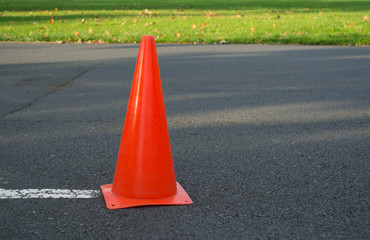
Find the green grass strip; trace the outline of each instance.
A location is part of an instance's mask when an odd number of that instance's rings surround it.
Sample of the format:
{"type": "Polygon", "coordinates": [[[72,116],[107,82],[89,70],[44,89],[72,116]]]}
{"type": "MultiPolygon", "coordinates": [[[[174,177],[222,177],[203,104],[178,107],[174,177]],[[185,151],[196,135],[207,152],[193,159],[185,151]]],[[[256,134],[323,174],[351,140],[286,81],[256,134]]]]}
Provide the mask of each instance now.
{"type": "Polygon", "coordinates": [[[295,0],[276,0],[272,1],[262,0],[248,0],[212,1],[208,0],[158,1],[86,0],[65,1],[61,0],[0,0],[0,41],[34,42],[39,41],[62,43],[70,42],[129,43],[139,42],[142,35],[154,35],[158,43],[226,43],[297,44],[334,45],[370,45],[370,1],[362,0],[355,1],[343,0],[313,0],[309,1],[295,0]]]}

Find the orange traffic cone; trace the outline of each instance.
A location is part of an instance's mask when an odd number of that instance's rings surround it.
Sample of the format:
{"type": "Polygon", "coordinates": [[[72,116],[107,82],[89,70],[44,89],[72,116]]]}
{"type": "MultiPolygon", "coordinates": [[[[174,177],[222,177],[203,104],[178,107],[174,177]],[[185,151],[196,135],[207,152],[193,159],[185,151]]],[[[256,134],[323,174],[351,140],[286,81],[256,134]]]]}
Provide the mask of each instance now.
{"type": "Polygon", "coordinates": [[[141,40],[137,62],[127,110],[113,183],[100,186],[105,199],[107,208],[111,209],[115,209],[146,205],[181,205],[192,204],[192,201],[180,184],[176,182],[169,137],[163,97],[154,36],[143,36],[141,40]]]}

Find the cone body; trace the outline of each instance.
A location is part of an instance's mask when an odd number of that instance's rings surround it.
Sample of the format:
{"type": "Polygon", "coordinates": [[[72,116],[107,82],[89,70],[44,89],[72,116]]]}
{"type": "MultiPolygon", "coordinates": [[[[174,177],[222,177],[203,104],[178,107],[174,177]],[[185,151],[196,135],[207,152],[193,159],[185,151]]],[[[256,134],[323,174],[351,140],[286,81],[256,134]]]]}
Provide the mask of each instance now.
{"type": "Polygon", "coordinates": [[[140,205],[165,204],[191,204],[191,200],[186,193],[176,181],[169,138],[165,109],[154,37],[150,36],[143,36],[141,42],[134,77],[127,109],[125,122],[120,145],[113,184],[105,185],[102,186],[103,193],[107,203],[107,208],[121,208],[140,205]],[[115,200],[108,200],[108,198],[112,198],[115,200]]]}
{"type": "Polygon", "coordinates": [[[143,38],[139,52],[134,78],[131,90],[121,142],[118,157],[112,190],[115,194],[133,198],[160,198],[170,196],[176,194],[176,183],[167,124],[158,64],[154,39],[150,38],[143,38]]]}

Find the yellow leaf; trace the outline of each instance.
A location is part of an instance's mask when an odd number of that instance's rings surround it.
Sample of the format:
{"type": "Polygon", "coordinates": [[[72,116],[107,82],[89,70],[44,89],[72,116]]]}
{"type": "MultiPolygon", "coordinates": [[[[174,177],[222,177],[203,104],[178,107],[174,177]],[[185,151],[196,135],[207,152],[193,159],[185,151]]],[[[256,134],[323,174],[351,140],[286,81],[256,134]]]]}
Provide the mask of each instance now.
{"type": "Polygon", "coordinates": [[[369,18],[366,14],[363,19],[363,20],[368,21],[369,21],[369,18]]]}
{"type": "Polygon", "coordinates": [[[155,25],[155,22],[149,22],[145,24],[144,27],[151,26],[151,25],[155,25]]]}
{"type": "Polygon", "coordinates": [[[76,37],[80,36],[80,33],[79,32],[75,32],[74,34],[76,37]]]}
{"type": "Polygon", "coordinates": [[[202,28],[206,27],[208,25],[206,23],[202,23],[199,27],[202,28]]]}
{"type": "Polygon", "coordinates": [[[58,8],[55,8],[55,12],[59,11],[58,10],[58,8]]]}
{"type": "Polygon", "coordinates": [[[181,33],[176,33],[177,38],[178,37],[181,37],[181,33]]]}
{"type": "Polygon", "coordinates": [[[195,24],[191,24],[191,28],[195,29],[196,27],[196,25],[195,24]]]}
{"type": "Polygon", "coordinates": [[[91,28],[89,28],[88,32],[91,34],[93,32],[91,28]]]}
{"type": "Polygon", "coordinates": [[[50,19],[49,23],[52,24],[54,23],[54,19],[50,19]]]}
{"type": "Polygon", "coordinates": [[[82,24],[85,24],[86,20],[83,18],[81,21],[82,24]]]}
{"type": "Polygon", "coordinates": [[[255,30],[256,29],[252,27],[251,29],[250,27],[251,32],[254,32],[255,30]]]}

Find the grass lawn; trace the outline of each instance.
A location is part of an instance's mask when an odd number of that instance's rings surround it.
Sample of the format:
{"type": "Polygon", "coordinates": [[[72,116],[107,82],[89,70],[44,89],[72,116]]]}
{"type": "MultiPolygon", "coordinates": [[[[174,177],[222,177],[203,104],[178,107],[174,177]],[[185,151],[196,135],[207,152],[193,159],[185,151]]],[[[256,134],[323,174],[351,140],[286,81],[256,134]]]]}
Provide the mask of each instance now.
{"type": "Polygon", "coordinates": [[[361,45],[370,45],[370,0],[312,0],[308,1],[298,0],[187,0],[178,1],[164,0],[155,1],[143,0],[47,0],[0,0],[0,41],[24,41],[29,42],[40,41],[62,43],[68,42],[129,43],[139,42],[142,35],[154,35],[157,43],[218,43],[222,42],[235,43],[289,44],[361,45]]]}

